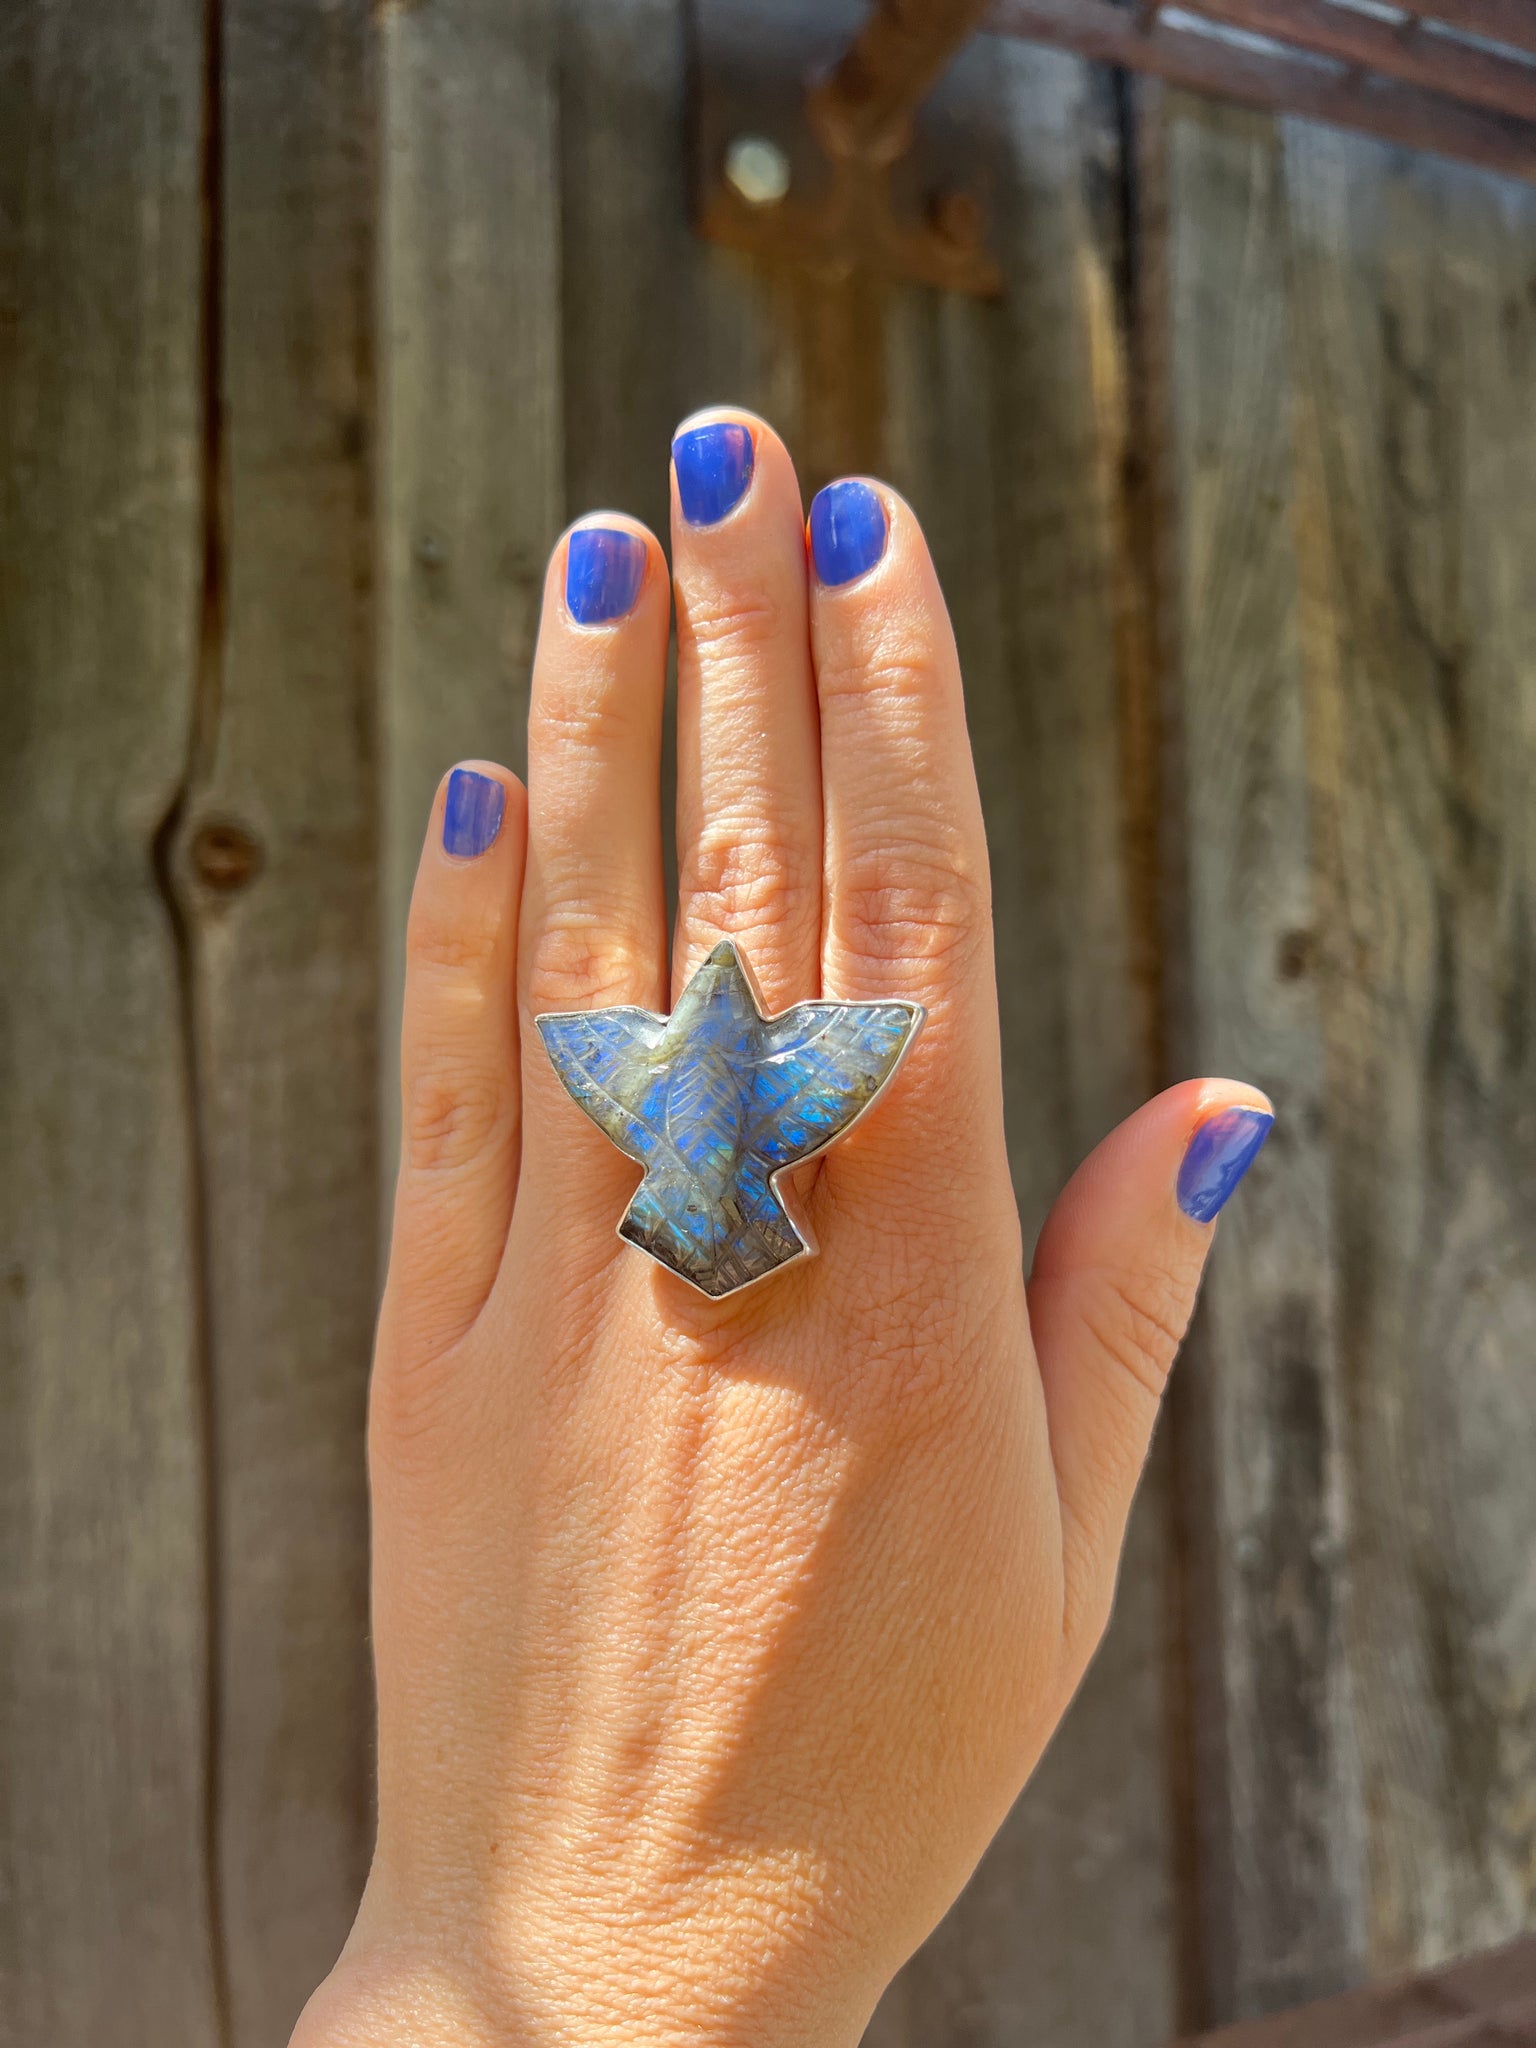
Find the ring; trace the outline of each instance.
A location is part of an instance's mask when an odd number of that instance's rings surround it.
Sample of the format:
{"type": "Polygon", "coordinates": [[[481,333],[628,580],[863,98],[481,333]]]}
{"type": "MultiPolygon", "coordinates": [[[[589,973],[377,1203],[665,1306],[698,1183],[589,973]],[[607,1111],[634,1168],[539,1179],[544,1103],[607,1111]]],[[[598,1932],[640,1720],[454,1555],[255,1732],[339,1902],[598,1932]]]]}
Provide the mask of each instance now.
{"type": "Polygon", "coordinates": [[[709,1297],[723,1298],[817,1252],[814,1237],[780,1177],[840,1139],[885,1090],[927,1014],[916,1001],[806,1002],[768,1016],[747,962],[732,942],[719,943],[693,975],[670,1018],[633,1006],[541,1014],[534,1019],[556,1072],[572,1099],[621,1151],[644,1168],[644,1177],[618,1224],[618,1235],[709,1297]]]}

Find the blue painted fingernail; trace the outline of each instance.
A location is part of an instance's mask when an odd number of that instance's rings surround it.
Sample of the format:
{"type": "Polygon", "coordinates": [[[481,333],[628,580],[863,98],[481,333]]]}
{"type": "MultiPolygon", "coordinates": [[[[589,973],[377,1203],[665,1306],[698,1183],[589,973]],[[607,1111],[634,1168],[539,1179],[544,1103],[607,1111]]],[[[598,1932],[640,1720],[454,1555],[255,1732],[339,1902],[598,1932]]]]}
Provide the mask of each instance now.
{"type": "Polygon", "coordinates": [[[744,426],[731,422],[712,422],[679,433],[673,440],[672,452],[683,516],[690,526],[710,526],[724,519],[745,494],[753,476],[754,452],[751,434],[744,426]]]}
{"type": "Polygon", "coordinates": [[[1225,1205],[1267,1139],[1274,1121],[1272,1114],[1250,1107],[1233,1107],[1211,1115],[1197,1127],[1190,1139],[1179,1172],[1176,1195],[1184,1213],[1199,1223],[1209,1223],[1225,1205]]]}
{"type": "Polygon", "coordinates": [[[506,795],[502,782],[469,769],[457,768],[450,775],[443,816],[442,841],[445,852],[457,858],[474,859],[488,850],[498,837],[504,815],[506,795]]]}
{"type": "Polygon", "coordinates": [[[641,588],[647,554],[643,539],[627,530],[591,527],[578,529],[570,535],[567,552],[566,603],[572,617],[582,625],[596,625],[622,618],[632,609],[641,588]]]}
{"type": "Polygon", "coordinates": [[[819,580],[826,586],[843,585],[870,570],[882,557],[888,533],[884,506],[875,491],[861,481],[850,479],[832,483],[816,494],[810,510],[810,530],[813,555],[819,580]]]}

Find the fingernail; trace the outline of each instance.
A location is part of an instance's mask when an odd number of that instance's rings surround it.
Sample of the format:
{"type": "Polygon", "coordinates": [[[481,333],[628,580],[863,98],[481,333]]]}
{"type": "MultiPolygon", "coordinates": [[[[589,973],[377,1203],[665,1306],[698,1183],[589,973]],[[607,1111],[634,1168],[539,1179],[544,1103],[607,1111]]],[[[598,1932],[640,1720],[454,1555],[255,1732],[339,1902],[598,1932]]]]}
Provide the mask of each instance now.
{"type": "Polygon", "coordinates": [[[754,449],[749,429],[734,422],[712,422],[680,432],[673,440],[672,451],[683,515],[689,526],[711,526],[724,519],[746,493],[753,475],[754,449]]]}
{"type": "Polygon", "coordinates": [[[1235,1107],[1216,1112],[1202,1122],[1191,1136],[1178,1174],[1177,1199],[1185,1214],[1200,1223],[1210,1222],[1225,1205],[1267,1139],[1274,1120],[1270,1113],[1249,1107],[1235,1107]]]}
{"type": "Polygon", "coordinates": [[[443,816],[442,841],[445,852],[457,858],[474,859],[488,850],[499,834],[505,809],[506,791],[501,781],[461,767],[450,775],[443,816]]]}
{"type": "Polygon", "coordinates": [[[569,537],[567,553],[566,602],[573,619],[585,626],[606,623],[625,616],[634,605],[642,583],[646,556],[645,544],[641,537],[626,530],[593,527],[576,529],[569,537]]]}
{"type": "Polygon", "coordinates": [[[818,577],[825,586],[839,586],[859,577],[876,564],[884,552],[888,528],[881,498],[866,483],[850,479],[832,483],[816,494],[809,513],[812,550],[818,577]]]}

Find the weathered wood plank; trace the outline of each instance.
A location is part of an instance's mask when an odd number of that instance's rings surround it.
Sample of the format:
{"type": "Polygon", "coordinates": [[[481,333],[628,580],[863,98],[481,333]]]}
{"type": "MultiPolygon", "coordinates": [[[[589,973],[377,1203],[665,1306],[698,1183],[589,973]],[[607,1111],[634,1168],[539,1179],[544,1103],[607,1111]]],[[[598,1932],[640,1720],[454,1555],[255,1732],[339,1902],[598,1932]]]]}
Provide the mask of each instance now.
{"type": "Polygon", "coordinates": [[[371,1681],[367,1657],[364,1396],[376,1295],[376,802],[370,633],[370,264],[373,165],[365,0],[223,0],[215,247],[219,294],[218,603],[175,871],[190,942],[207,1212],[216,1565],[212,1592],[217,1653],[215,1788],[231,2048],[280,2044],[344,1938],[362,1887],[371,1840],[371,1681]]]}
{"type": "Polygon", "coordinates": [[[386,1161],[393,1161],[398,1123],[397,1045],[405,915],[434,784],[457,757],[490,756],[522,770],[528,681],[546,557],[560,524],[562,499],[559,223],[554,0],[435,0],[430,8],[388,4],[379,10],[382,113],[379,319],[381,356],[380,655],[385,971],[382,1095],[386,1161]]]}
{"type": "MultiPolygon", "coordinates": [[[[954,83],[973,94],[977,141],[997,167],[993,234],[1007,282],[997,311],[916,291],[899,295],[888,365],[891,472],[924,517],[956,626],[991,848],[1010,1154],[1028,1244],[1072,1168],[1149,1089],[1152,1046],[1133,982],[1134,937],[1127,865],[1115,591],[1124,573],[1119,495],[1127,426],[1127,371],[1116,306],[1118,124],[1104,81],[1071,57],[985,44],[967,55],[954,83]]],[[[960,1902],[887,1996],[870,2032],[871,2048],[1037,2042],[1147,2048],[1171,2034],[1178,2018],[1167,1681],[1169,1500],[1160,1456],[1138,1502],[1109,1636],[1056,1740],[960,1902]]]]}
{"type": "Polygon", "coordinates": [[[181,788],[197,673],[202,550],[201,197],[205,9],[186,0],[128,0],[114,8],[35,0],[7,10],[0,35],[0,1009],[0,1777],[0,2041],[57,2048],[213,2048],[219,2039],[217,1925],[208,1872],[206,1541],[196,1172],[178,946],[153,859],[156,837],[181,788]]]}
{"type": "Polygon", "coordinates": [[[1536,1596],[1533,1592],[1536,1314],[1536,633],[1533,372],[1536,368],[1536,193],[1294,123],[1286,134],[1287,248],[1297,384],[1298,500],[1309,734],[1324,935],[1321,951],[1340,1256],[1353,1615],[1350,1646],[1370,1825],[1369,1963],[1388,1973],[1503,1941],[1529,1925],[1536,1905],[1536,1596]]]}
{"type": "Polygon", "coordinates": [[[688,411],[712,402],[760,403],[774,386],[769,361],[777,342],[764,317],[764,284],[751,265],[702,244],[691,229],[690,165],[685,154],[689,45],[687,10],[676,0],[563,0],[560,9],[566,492],[568,515],[611,503],[644,518],[666,541],[669,515],[668,454],[672,430],[688,411]]]}
{"type": "Polygon", "coordinates": [[[1323,1027],[1311,964],[1315,911],[1303,711],[1281,153],[1270,120],[1173,99],[1166,140],[1173,467],[1180,522],[1175,613],[1180,656],[1171,683],[1173,826],[1185,892],[1174,953],[1182,972],[1172,1055],[1185,1070],[1237,1074],[1267,1088],[1278,1104],[1276,1135],[1223,1228],[1174,1395],[1197,1667],[1203,2010],[1214,2019],[1264,2012],[1355,1980],[1366,1963],[1364,1824],[1350,1682],[1331,1168],[1325,1130],[1323,1027]]]}
{"type": "Polygon", "coordinates": [[[1207,1988],[1212,2018],[1267,2010],[1374,1971],[1432,1962],[1525,1925],[1536,1893],[1536,1833],[1528,1798],[1536,1708],[1536,1635],[1527,1588],[1533,1529],[1527,1377],[1536,1321],[1529,1271],[1536,1088],[1524,1019],[1531,1006],[1533,704],[1529,380],[1536,349],[1529,291],[1536,210],[1528,193],[1331,134],[1176,104],[1170,139],[1184,558],[1182,724],[1189,786],[1191,1037],[1203,1064],[1235,1065],[1275,1090],[1283,1113],[1275,1146],[1229,1226],[1244,1247],[1213,1279],[1197,1361],[1196,1553],[1205,1561],[1206,1724],[1219,1730],[1205,1781],[1207,1988]]]}

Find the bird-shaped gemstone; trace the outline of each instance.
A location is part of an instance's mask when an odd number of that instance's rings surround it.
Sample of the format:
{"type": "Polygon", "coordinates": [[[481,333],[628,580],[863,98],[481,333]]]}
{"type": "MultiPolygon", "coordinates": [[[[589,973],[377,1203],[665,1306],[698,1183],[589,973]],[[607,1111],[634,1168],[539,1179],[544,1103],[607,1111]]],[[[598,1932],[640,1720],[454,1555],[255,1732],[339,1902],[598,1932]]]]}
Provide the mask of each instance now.
{"type": "Polygon", "coordinates": [[[911,1001],[802,1003],[776,1016],[764,1016],[748,971],[733,943],[718,944],[689,981],[670,1019],[634,1006],[542,1015],[535,1020],[556,1071],[570,1095],[615,1144],[646,1172],[618,1227],[622,1236],[706,1294],[719,1297],[757,1280],[816,1249],[775,1186],[775,1177],[836,1141],[869,1106],[891,1076],[923,1019],[923,1007],[911,1001]]]}

